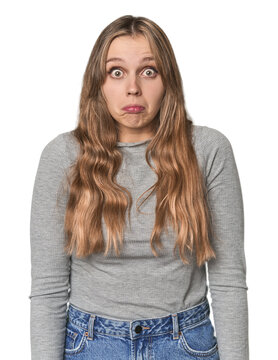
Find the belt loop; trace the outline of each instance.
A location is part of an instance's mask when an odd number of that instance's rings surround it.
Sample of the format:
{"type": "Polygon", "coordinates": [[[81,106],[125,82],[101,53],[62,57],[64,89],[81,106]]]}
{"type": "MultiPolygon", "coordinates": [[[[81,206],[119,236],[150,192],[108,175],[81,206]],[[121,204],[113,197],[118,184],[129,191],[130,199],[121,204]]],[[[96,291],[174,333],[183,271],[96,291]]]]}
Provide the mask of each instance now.
{"type": "Polygon", "coordinates": [[[173,314],[172,315],[173,331],[173,339],[176,340],[174,339],[179,339],[179,329],[178,318],[177,313],[173,314]]]}
{"type": "Polygon", "coordinates": [[[94,315],[90,315],[89,321],[88,324],[88,338],[89,340],[93,340],[93,333],[94,323],[95,317],[94,315]]]}

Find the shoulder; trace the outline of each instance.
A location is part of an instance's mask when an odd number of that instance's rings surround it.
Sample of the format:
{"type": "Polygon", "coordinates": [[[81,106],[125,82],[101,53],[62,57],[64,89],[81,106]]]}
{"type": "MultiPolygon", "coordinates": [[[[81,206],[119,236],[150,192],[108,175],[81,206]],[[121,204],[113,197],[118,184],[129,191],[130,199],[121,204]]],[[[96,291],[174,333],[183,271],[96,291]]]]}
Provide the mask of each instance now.
{"type": "Polygon", "coordinates": [[[58,134],[47,142],[44,147],[41,154],[41,158],[45,160],[59,162],[63,167],[67,167],[73,162],[74,162],[78,154],[79,145],[72,132],[73,131],[69,131],[58,134]]]}
{"type": "Polygon", "coordinates": [[[194,123],[193,128],[193,140],[196,146],[205,150],[203,151],[216,149],[220,147],[229,147],[231,144],[229,140],[226,135],[222,132],[214,128],[208,127],[209,126],[195,125],[194,123]]]}
{"type": "Polygon", "coordinates": [[[234,156],[232,146],[230,141],[226,135],[222,132],[214,128],[208,127],[209,126],[193,125],[193,142],[197,158],[200,166],[204,173],[205,174],[211,173],[212,170],[218,166],[222,167],[225,162],[234,161],[234,156]]]}

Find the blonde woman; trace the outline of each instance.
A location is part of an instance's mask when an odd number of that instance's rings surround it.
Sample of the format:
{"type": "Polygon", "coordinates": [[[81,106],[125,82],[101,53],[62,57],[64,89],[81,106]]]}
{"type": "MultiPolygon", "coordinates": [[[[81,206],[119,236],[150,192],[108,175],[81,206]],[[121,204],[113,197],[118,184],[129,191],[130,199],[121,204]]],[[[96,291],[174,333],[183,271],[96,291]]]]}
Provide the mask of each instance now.
{"type": "Polygon", "coordinates": [[[248,360],[248,314],[244,233],[243,201],[239,177],[231,144],[223,133],[207,126],[194,125],[186,112],[181,77],[171,44],[162,29],[152,21],[144,17],[129,16],[117,18],[101,32],[92,50],[84,75],[78,123],[74,130],[59,134],[46,145],[42,152],[34,184],[31,214],[31,254],[32,266],[31,309],[31,342],[32,360],[90,360],[129,360],[142,359],[165,360],[200,359],[219,360],[248,360]],[[211,295],[215,329],[211,320],[210,306],[207,297],[208,289],[211,295]]]}

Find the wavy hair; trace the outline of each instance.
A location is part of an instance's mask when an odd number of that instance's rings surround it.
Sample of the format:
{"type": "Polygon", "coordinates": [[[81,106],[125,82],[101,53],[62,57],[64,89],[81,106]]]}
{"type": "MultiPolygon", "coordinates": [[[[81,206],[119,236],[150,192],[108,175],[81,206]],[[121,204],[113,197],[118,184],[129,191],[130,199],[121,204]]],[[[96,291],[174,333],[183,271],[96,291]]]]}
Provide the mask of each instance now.
{"type": "Polygon", "coordinates": [[[156,197],[155,222],[150,241],[151,250],[155,257],[159,255],[154,247],[162,248],[160,236],[166,225],[171,224],[177,236],[173,252],[178,248],[182,263],[189,264],[186,252],[192,254],[195,250],[198,267],[212,257],[216,257],[210,243],[210,236],[213,232],[204,179],[197,160],[192,141],[192,122],[186,111],[181,77],[172,47],[165,33],[156,23],[144,17],[135,17],[127,15],[115,20],[104,29],[97,39],[90,55],[84,75],[80,98],[78,123],[72,133],[80,146],[80,152],[75,162],[70,166],[69,183],[69,192],[64,221],[66,243],[64,248],[67,254],[72,254],[74,250],[77,258],[104,251],[104,242],[101,223],[102,216],[107,227],[107,242],[104,254],[106,257],[112,244],[118,257],[123,244],[123,235],[127,210],[130,224],[130,213],[132,202],[132,196],[126,188],[117,183],[115,179],[122,163],[122,152],[117,148],[118,132],[115,121],[109,112],[101,89],[106,77],[105,62],[110,44],[116,37],[143,35],[148,41],[165,88],[165,94],[155,120],[155,134],[146,148],[145,157],[147,163],[157,176],[157,181],[136,200],[136,208],[139,213],[138,201],[146,192],[151,191],[141,204],[155,191],[156,197]],[[155,167],[150,163],[149,156],[152,157],[155,167]]]}

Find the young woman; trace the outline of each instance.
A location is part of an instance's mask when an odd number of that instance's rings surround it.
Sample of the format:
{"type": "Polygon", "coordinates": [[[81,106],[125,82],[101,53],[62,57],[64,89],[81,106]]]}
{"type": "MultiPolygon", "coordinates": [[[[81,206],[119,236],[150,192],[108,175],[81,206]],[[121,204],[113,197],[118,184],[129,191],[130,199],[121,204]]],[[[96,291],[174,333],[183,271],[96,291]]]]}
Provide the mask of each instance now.
{"type": "Polygon", "coordinates": [[[156,360],[204,359],[215,360],[249,360],[248,319],[243,203],[240,181],[232,148],[228,138],[218,130],[206,126],[194,125],[186,112],[181,78],[172,47],[163,30],[151,20],[143,17],[124,16],[115,20],[102,31],[94,46],[84,75],[78,125],[74,130],[59,134],[46,145],[42,152],[34,184],[31,214],[31,256],[32,264],[31,309],[31,342],[32,360],[92,359],[97,360],[151,359],[156,360]],[[210,306],[207,298],[208,288],[211,292],[215,330],[210,318],[210,306]]]}

